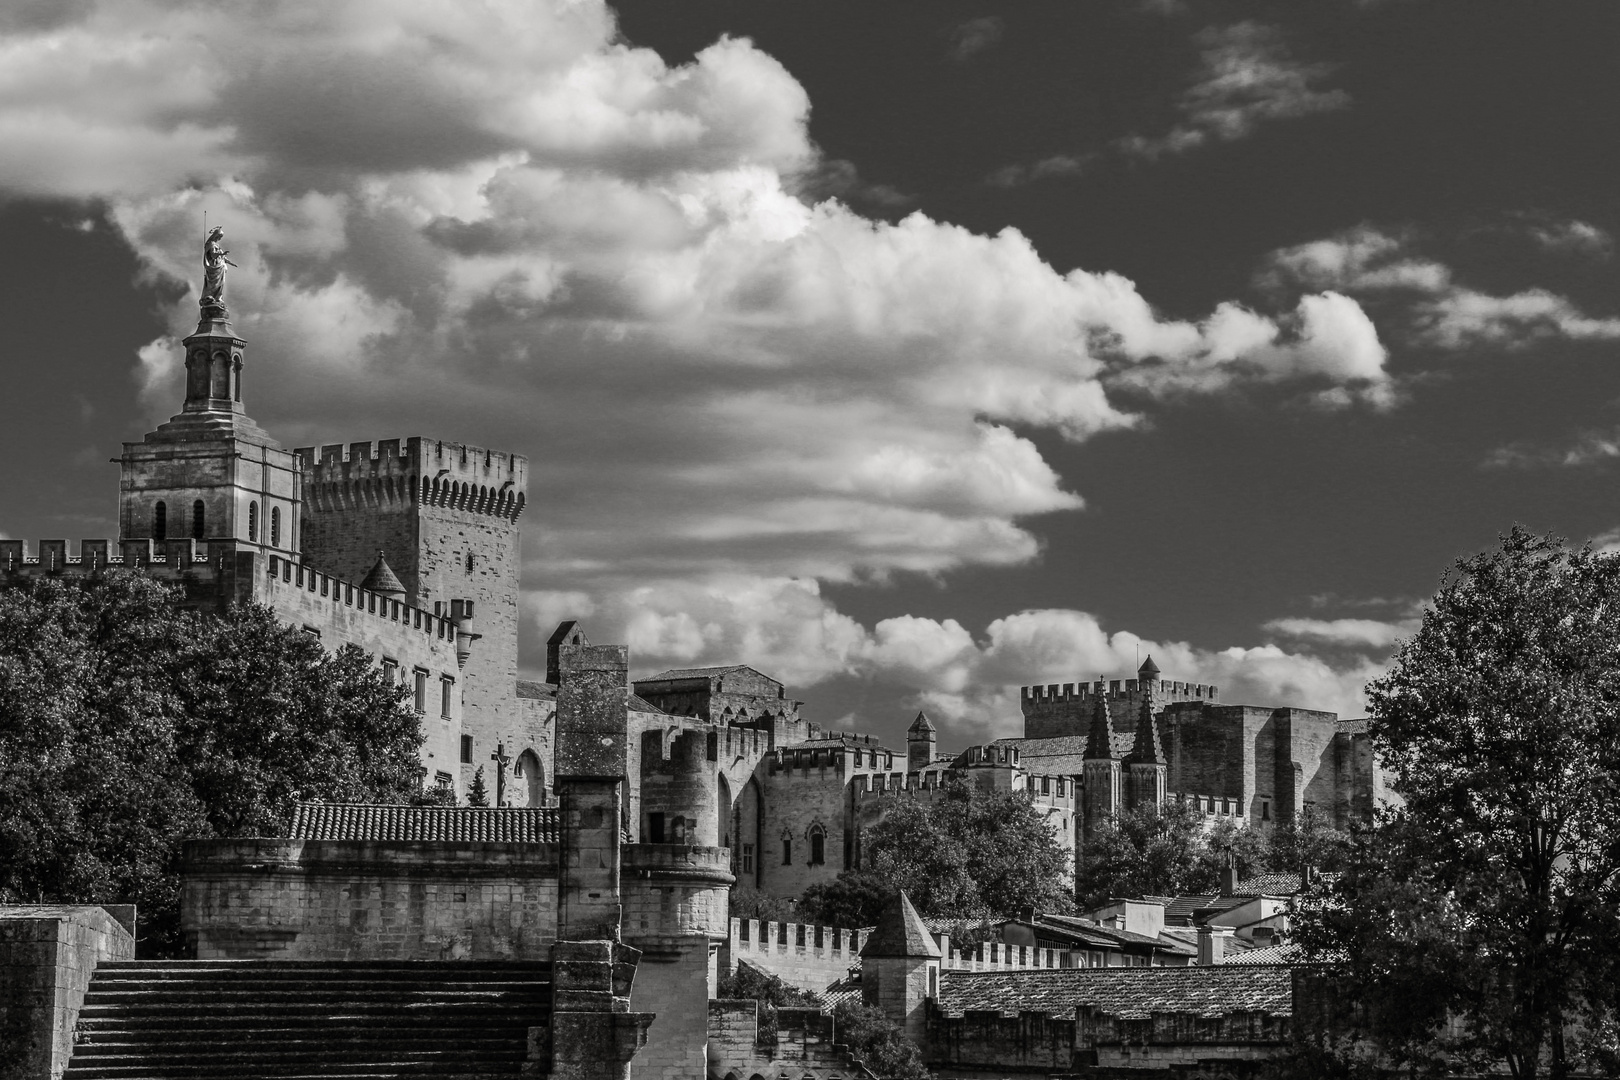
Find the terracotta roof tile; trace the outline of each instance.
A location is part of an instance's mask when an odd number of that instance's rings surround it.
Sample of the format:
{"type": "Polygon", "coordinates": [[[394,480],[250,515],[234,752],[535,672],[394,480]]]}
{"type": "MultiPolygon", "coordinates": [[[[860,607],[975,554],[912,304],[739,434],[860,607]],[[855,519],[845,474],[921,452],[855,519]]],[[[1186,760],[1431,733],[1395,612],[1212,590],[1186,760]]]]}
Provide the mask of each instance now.
{"type": "Polygon", "coordinates": [[[298,803],[290,835],[294,839],[344,841],[436,841],[467,843],[508,843],[553,844],[558,843],[558,811],[554,808],[522,808],[494,809],[355,804],[298,803]]]}
{"type": "Polygon", "coordinates": [[[1220,965],[1212,967],[1049,969],[996,972],[942,971],[938,1004],[947,1016],[961,1016],[965,1011],[1030,1012],[1071,1017],[1078,1006],[1088,1006],[1100,1013],[1123,1019],[1146,1019],[1156,1012],[1183,1013],[1211,1018],[1241,1011],[1285,1017],[1292,1016],[1292,976],[1287,966],[1245,965],[1220,965]]]}
{"type": "MultiPolygon", "coordinates": [[[[1223,957],[1222,965],[1287,965],[1304,961],[1304,949],[1296,943],[1290,942],[1261,948],[1257,948],[1223,957]]],[[[1233,942],[1227,942],[1229,947],[1233,942]]]]}
{"type": "Polygon", "coordinates": [[[1236,893],[1265,894],[1276,896],[1288,896],[1301,891],[1301,876],[1296,873],[1268,873],[1258,875],[1239,881],[1236,889],[1236,893]]]}

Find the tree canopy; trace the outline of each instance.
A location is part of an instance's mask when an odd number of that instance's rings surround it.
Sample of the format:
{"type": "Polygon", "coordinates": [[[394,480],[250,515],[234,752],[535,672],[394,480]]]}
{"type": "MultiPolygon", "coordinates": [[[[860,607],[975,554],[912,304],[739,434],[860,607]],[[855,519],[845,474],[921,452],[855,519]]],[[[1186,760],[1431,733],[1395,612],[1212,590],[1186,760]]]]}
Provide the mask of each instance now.
{"type": "Polygon", "coordinates": [[[1309,809],[1295,822],[1281,822],[1265,832],[1247,827],[1229,818],[1208,819],[1190,803],[1171,802],[1164,805],[1133,808],[1099,824],[1082,848],[1077,886],[1082,907],[1098,907],[1113,898],[1208,893],[1218,889],[1221,869],[1232,859],[1243,873],[1338,869],[1350,838],[1327,825],[1309,809]]]}
{"type": "Polygon", "coordinates": [[[1388,810],[1356,846],[1346,872],[1306,920],[1304,940],[1320,953],[1341,956],[1355,1007],[1335,1019],[1358,1041],[1403,1068],[1474,1069],[1503,1064],[1516,1077],[1563,1076],[1580,1063],[1612,1073],[1620,930],[1620,644],[1620,559],[1515,528],[1497,548],[1462,561],[1444,579],[1416,634],[1402,646],[1389,673],[1369,686],[1373,746],[1404,804],[1388,810]]]}
{"type": "Polygon", "coordinates": [[[880,822],[862,836],[862,868],[842,873],[836,881],[807,890],[801,902],[806,917],[843,926],[870,926],[897,889],[904,889],[921,912],[930,916],[974,918],[990,914],[1012,915],[1029,907],[1051,912],[1073,910],[1071,860],[1026,792],[989,791],[956,777],[943,783],[934,799],[897,799],[880,822]]]}
{"type": "Polygon", "coordinates": [[[283,625],[263,606],[237,605],[221,616],[180,609],[178,591],[139,574],[114,570],[85,579],[34,579],[0,592],[0,901],[76,903],[133,902],[139,905],[143,953],[164,955],[178,946],[178,857],[181,840],[196,837],[266,835],[286,829],[296,800],[402,802],[420,790],[420,722],[369,656],[353,645],[328,654],[313,637],[283,625]]]}

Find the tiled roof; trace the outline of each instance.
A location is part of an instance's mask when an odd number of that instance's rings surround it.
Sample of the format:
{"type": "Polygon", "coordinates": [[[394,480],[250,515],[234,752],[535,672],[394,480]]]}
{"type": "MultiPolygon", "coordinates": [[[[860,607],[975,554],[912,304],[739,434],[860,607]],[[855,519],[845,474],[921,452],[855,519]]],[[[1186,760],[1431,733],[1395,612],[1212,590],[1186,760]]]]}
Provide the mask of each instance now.
{"type": "Polygon", "coordinates": [[[1219,894],[1190,894],[1173,898],[1166,906],[1164,919],[1167,926],[1174,925],[1186,926],[1190,924],[1194,913],[1202,910],[1211,903],[1220,899],[1219,894]]]}
{"type": "Polygon", "coordinates": [[[688,679],[709,678],[740,670],[753,670],[743,665],[728,665],[724,666],[684,669],[670,669],[644,679],[634,680],[638,683],[688,679]]]}
{"type": "Polygon", "coordinates": [[[996,740],[995,745],[1010,745],[1020,750],[1020,765],[1028,772],[1039,775],[1083,775],[1083,759],[1086,739],[1080,735],[1039,739],[1011,738],[996,740]]]}
{"type": "Polygon", "coordinates": [[[1074,935],[1087,943],[1106,947],[1110,945],[1143,945],[1174,954],[1187,954],[1188,950],[1185,942],[1178,937],[1170,936],[1153,937],[1105,926],[1092,920],[1066,916],[1050,915],[1040,915],[1036,923],[1036,933],[1055,931],[1074,935]]]}
{"type": "Polygon", "coordinates": [[[1301,876],[1296,873],[1267,873],[1248,878],[1237,882],[1236,893],[1265,894],[1275,896],[1289,896],[1301,890],[1301,876]]]}
{"type": "Polygon", "coordinates": [[[1360,718],[1358,719],[1342,719],[1338,721],[1338,730],[1343,733],[1355,735],[1369,733],[1370,718],[1360,718]]]}
{"type": "Polygon", "coordinates": [[[857,968],[840,979],[832,983],[815,995],[821,1003],[823,1008],[830,1010],[845,1001],[853,1001],[859,1005],[862,995],[860,973],[857,968]]]}
{"type": "Polygon", "coordinates": [[[1304,949],[1296,943],[1289,942],[1262,948],[1254,949],[1223,957],[1222,965],[1286,965],[1303,961],[1304,949]]]}
{"type": "Polygon", "coordinates": [[[1026,1011],[1071,1017],[1077,1006],[1090,1006],[1098,1012],[1122,1019],[1147,1019],[1156,1011],[1214,1017],[1236,1012],[1253,1012],[1282,1017],[1292,1016],[1292,977],[1287,966],[1221,965],[1210,967],[1036,969],[994,972],[942,971],[938,1004],[946,1016],[960,1016],[969,1010],[1011,1013],[1026,1011]]]}
{"type": "Polygon", "coordinates": [[[558,811],[554,808],[488,809],[355,804],[298,803],[291,831],[292,839],[346,841],[423,841],[521,843],[558,843],[558,811]]]}

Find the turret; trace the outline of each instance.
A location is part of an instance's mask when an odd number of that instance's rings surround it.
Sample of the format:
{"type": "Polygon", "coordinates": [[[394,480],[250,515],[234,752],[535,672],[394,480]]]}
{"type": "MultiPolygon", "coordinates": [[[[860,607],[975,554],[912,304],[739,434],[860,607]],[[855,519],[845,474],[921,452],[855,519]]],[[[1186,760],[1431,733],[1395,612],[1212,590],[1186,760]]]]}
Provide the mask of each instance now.
{"type": "Polygon", "coordinates": [[[406,590],[387,562],[384,552],[379,549],[376,560],[371,569],[360,583],[360,587],[391,599],[403,602],[406,596],[406,590]]]}
{"type": "Polygon", "coordinates": [[[924,711],[919,713],[907,731],[907,771],[919,771],[929,766],[934,760],[936,752],[937,734],[936,729],[924,711]]]}
{"type": "Polygon", "coordinates": [[[937,996],[941,952],[920,916],[904,891],[897,891],[885,907],[861,952],[861,984],[863,1003],[881,1008],[888,1018],[904,1028],[908,1037],[920,1046],[924,1042],[926,1023],[926,999],[937,996]]]}
{"type": "Polygon", "coordinates": [[[1082,762],[1085,786],[1083,829],[1088,836],[1102,821],[1118,813],[1121,807],[1121,761],[1113,755],[1110,705],[1106,694],[1097,694],[1093,699],[1092,715],[1082,762]]]}
{"type": "Polygon", "coordinates": [[[1131,806],[1162,805],[1166,799],[1167,777],[1167,763],[1159,733],[1154,708],[1153,684],[1147,680],[1145,664],[1132,751],[1128,760],[1131,792],[1131,806]]]}

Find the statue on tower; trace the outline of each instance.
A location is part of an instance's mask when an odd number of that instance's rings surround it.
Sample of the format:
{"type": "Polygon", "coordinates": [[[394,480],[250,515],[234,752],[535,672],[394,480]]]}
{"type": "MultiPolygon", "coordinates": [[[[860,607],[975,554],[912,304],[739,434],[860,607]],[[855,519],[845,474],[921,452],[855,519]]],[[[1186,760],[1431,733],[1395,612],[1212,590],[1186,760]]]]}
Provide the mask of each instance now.
{"type": "Polygon", "coordinates": [[[229,252],[222,247],[223,227],[215,227],[208,232],[204,245],[203,260],[204,276],[199,303],[205,318],[228,318],[224,304],[226,268],[238,265],[228,259],[229,252]]]}

